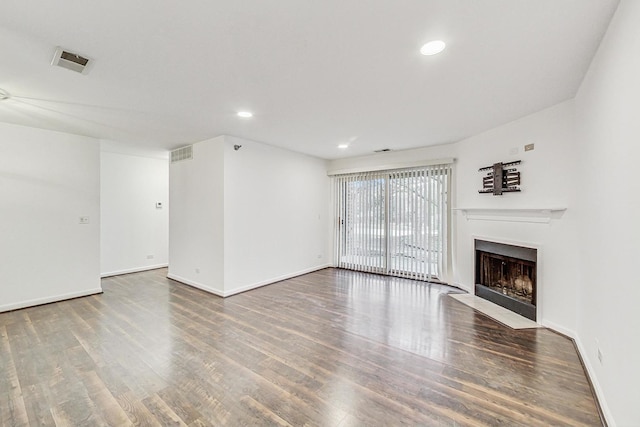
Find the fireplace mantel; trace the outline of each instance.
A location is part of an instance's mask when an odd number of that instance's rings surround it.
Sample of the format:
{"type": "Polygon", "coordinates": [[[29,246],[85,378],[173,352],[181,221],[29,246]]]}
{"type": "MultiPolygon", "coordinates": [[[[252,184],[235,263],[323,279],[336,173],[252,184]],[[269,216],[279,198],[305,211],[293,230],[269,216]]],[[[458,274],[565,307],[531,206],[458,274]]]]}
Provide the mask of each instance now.
{"type": "Polygon", "coordinates": [[[554,207],[556,208],[452,208],[453,211],[461,212],[467,220],[501,221],[510,222],[548,223],[553,219],[560,219],[566,210],[566,208],[554,207]]]}

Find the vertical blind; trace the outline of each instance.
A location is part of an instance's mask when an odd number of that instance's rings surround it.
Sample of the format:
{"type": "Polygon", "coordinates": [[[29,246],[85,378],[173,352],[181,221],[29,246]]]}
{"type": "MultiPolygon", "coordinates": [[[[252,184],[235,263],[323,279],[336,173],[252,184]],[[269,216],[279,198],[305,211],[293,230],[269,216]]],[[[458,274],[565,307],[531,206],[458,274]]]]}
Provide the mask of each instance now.
{"type": "Polygon", "coordinates": [[[336,265],[341,268],[426,280],[444,280],[443,276],[447,270],[449,204],[448,200],[451,172],[450,164],[445,164],[405,169],[348,174],[334,176],[335,194],[336,237],[335,242],[336,265]]]}

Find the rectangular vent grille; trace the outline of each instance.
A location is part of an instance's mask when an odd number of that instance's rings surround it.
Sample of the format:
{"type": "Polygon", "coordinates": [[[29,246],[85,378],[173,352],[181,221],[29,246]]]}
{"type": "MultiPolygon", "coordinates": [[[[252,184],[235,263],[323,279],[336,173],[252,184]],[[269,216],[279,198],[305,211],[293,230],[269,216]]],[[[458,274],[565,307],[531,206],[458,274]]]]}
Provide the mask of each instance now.
{"type": "Polygon", "coordinates": [[[193,159],[193,156],[192,145],[190,145],[171,151],[171,163],[179,162],[180,161],[193,159]]]}
{"type": "Polygon", "coordinates": [[[66,61],[70,61],[81,66],[86,66],[89,60],[79,55],[73,54],[69,52],[63,51],[60,57],[66,61]]]}
{"type": "Polygon", "coordinates": [[[57,47],[52,60],[51,64],[57,66],[71,70],[82,74],[86,74],[92,61],[91,59],[72,52],[67,51],[60,47],[57,47]]]}

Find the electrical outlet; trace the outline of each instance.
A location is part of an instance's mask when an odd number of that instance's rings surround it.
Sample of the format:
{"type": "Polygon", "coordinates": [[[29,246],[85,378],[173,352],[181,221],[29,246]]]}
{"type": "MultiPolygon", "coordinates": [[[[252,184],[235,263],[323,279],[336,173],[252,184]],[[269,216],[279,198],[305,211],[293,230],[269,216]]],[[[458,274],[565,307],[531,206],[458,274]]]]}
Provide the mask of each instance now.
{"type": "Polygon", "coordinates": [[[535,144],[533,143],[529,144],[528,144],[524,146],[524,148],[525,152],[529,151],[533,151],[535,146],[535,144]]]}
{"type": "Polygon", "coordinates": [[[195,268],[195,273],[198,274],[200,273],[200,269],[199,268],[195,268]]]}
{"type": "Polygon", "coordinates": [[[153,259],[154,259],[154,255],[150,254],[149,256],[148,254],[146,258],[150,260],[153,259]]]}
{"type": "Polygon", "coordinates": [[[90,222],[90,220],[88,216],[82,216],[80,217],[79,218],[79,224],[89,224],[90,222]]]}
{"type": "Polygon", "coordinates": [[[318,259],[322,259],[323,255],[322,257],[322,254],[318,254],[317,257],[318,259]]]}

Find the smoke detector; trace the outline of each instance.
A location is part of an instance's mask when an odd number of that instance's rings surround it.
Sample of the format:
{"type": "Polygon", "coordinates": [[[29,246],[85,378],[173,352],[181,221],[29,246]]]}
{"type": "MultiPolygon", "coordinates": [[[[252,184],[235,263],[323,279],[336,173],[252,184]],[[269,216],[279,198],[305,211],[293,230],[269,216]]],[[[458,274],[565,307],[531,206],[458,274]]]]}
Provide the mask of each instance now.
{"type": "Polygon", "coordinates": [[[93,62],[93,60],[79,54],[68,51],[60,47],[57,47],[52,60],[51,65],[62,67],[82,74],[87,74],[89,67],[93,62]]]}

